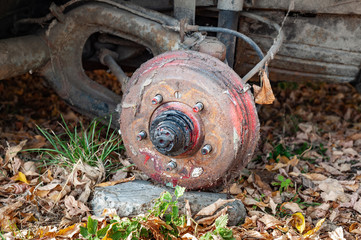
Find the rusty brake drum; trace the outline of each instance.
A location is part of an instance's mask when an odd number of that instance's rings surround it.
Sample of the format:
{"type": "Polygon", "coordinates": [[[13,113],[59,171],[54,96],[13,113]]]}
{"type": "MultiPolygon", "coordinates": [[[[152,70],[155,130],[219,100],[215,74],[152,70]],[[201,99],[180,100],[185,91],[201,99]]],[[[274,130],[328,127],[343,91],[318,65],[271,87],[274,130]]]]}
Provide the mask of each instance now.
{"type": "Polygon", "coordinates": [[[123,97],[120,124],[123,140],[128,153],[138,167],[155,180],[164,184],[180,185],[190,189],[201,189],[219,186],[224,181],[238,173],[248,162],[252,156],[259,137],[259,123],[252,95],[246,88],[240,77],[229,67],[219,60],[209,55],[193,51],[172,51],[155,57],[142,65],[133,75],[128,83],[127,90],[123,97]]]}

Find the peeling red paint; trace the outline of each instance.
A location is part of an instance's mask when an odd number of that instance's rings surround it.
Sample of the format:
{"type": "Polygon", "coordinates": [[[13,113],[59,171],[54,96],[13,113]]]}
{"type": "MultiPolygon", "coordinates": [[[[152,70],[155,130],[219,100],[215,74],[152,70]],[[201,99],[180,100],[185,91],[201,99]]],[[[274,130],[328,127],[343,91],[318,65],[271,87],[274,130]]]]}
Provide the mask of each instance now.
{"type": "Polygon", "coordinates": [[[147,163],[150,158],[150,156],[149,155],[145,155],[144,165],[147,163]]]}

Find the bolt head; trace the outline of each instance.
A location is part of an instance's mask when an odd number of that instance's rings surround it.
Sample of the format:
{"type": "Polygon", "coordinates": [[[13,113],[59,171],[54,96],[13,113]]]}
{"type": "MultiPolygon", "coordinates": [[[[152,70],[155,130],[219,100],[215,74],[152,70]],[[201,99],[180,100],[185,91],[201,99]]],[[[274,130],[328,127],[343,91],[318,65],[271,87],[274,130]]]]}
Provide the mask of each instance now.
{"type": "Polygon", "coordinates": [[[151,100],[153,101],[151,101],[153,105],[155,105],[160,103],[164,100],[163,99],[162,95],[158,94],[151,100]]]}
{"type": "Polygon", "coordinates": [[[140,131],[137,135],[136,139],[139,141],[141,141],[147,137],[147,133],[144,131],[140,131]]]}
{"type": "Polygon", "coordinates": [[[208,144],[206,144],[206,146],[205,144],[201,150],[201,154],[203,155],[206,155],[210,153],[212,150],[212,146],[208,144]]]}
{"type": "Polygon", "coordinates": [[[195,104],[193,108],[193,112],[196,112],[197,113],[203,110],[204,106],[203,103],[199,102],[195,104]]]}
{"type": "Polygon", "coordinates": [[[171,171],[177,167],[177,163],[175,161],[171,161],[167,164],[166,169],[166,171],[171,171]]]}

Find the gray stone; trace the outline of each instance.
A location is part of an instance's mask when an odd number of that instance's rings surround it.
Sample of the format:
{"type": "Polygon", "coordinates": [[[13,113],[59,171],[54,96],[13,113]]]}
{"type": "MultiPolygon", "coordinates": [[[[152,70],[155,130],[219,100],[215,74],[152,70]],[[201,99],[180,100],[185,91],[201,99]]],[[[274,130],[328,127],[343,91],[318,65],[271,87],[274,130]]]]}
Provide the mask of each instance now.
{"type": "MultiPolygon", "coordinates": [[[[149,182],[137,180],[135,181],[107,187],[97,187],[94,192],[94,196],[90,203],[93,213],[99,217],[102,213],[104,208],[116,209],[118,215],[122,217],[128,217],[135,216],[142,213],[147,213],[147,210],[151,209],[154,203],[154,199],[158,198],[162,192],[167,191],[173,193],[174,189],[154,185],[149,182]]],[[[180,200],[179,198],[179,205],[182,213],[184,213],[184,206],[185,204],[184,199],[188,200],[191,207],[191,211],[193,215],[200,211],[203,208],[213,203],[219,199],[227,199],[227,195],[220,193],[198,192],[186,192],[180,200]]],[[[234,202],[228,203],[223,206],[232,206],[228,211],[229,217],[229,225],[236,225],[244,221],[246,215],[246,211],[242,202],[236,199],[234,202]]]]}

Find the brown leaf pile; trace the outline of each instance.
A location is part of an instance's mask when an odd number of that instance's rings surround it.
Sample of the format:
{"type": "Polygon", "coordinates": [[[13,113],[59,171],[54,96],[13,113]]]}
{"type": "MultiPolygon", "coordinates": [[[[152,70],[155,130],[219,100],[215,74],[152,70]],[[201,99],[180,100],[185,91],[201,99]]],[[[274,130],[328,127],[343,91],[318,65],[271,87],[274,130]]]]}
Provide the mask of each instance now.
{"type": "MultiPolygon", "coordinates": [[[[242,226],[232,227],[236,239],[361,239],[361,233],[361,161],[361,96],[350,85],[304,83],[306,84],[281,83],[272,87],[277,100],[271,105],[262,107],[259,113],[262,137],[254,159],[235,183],[228,187],[224,191],[243,201],[247,209],[248,216],[242,226]],[[293,183],[280,191],[279,175],[293,183]],[[277,146],[283,146],[285,150],[276,155],[277,146]]],[[[61,170],[55,167],[39,171],[37,165],[28,161],[30,157],[19,158],[17,153],[24,145],[23,139],[28,139],[26,146],[44,146],[47,142],[34,130],[36,124],[58,130],[56,122],[59,118],[59,113],[63,113],[67,121],[77,121],[80,117],[73,113],[51,90],[44,88],[38,79],[25,75],[15,81],[0,81],[1,106],[8,106],[0,109],[0,145],[5,146],[1,151],[0,223],[3,231],[15,231],[10,227],[15,225],[22,230],[38,222],[55,224],[59,227],[42,227],[31,233],[35,236],[71,236],[77,236],[81,223],[75,224],[61,230],[59,223],[68,224],[74,221],[80,222],[88,212],[86,203],[93,185],[101,181],[93,173],[101,173],[101,169],[91,169],[80,164],[74,170],[61,170]]],[[[183,239],[196,239],[200,236],[188,229],[183,235],[183,239]]],[[[208,231],[214,220],[203,218],[205,228],[198,231],[208,231]]],[[[119,182],[130,175],[119,173],[113,180],[119,182]]],[[[191,213],[187,212],[188,226],[192,229],[191,213]]],[[[137,178],[145,177],[140,173],[136,173],[137,178]]],[[[110,186],[115,182],[103,183],[110,186]]]]}
{"type": "Polygon", "coordinates": [[[5,159],[0,159],[0,170],[3,174],[2,182],[0,188],[2,199],[0,208],[1,216],[0,225],[2,231],[14,231],[15,229],[33,225],[31,223],[38,222],[47,223],[51,222],[58,223],[60,219],[62,224],[67,224],[74,221],[78,221],[90,211],[86,204],[91,192],[91,187],[95,185],[102,174],[100,170],[94,167],[86,166],[79,164],[72,169],[66,169],[54,166],[43,171],[39,170],[39,164],[32,161],[23,162],[17,155],[26,142],[21,142],[18,146],[7,147],[5,151],[5,159]]]}
{"type": "Polygon", "coordinates": [[[361,189],[360,185],[361,175],[361,96],[350,85],[324,84],[305,84],[281,83],[275,88],[276,100],[272,106],[262,106],[260,112],[262,141],[259,146],[258,158],[247,166],[248,172],[244,172],[239,184],[232,185],[228,191],[234,194],[244,202],[248,209],[248,218],[243,226],[243,231],[251,233],[247,236],[262,239],[300,239],[302,231],[303,238],[337,239],[360,239],[361,208],[361,189]],[[280,182],[277,175],[281,175],[286,179],[290,179],[294,185],[281,193],[278,186],[271,183],[280,182]],[[305,229],[299,232],[294,217],[298,212],[305,218],[305,229]],[[269,153],[275,152],[277,145],[282,145],[291,156],[280,155],[276,156],[269,153]],[[311,238],[306,232],[319,227],[311,238]],[[299,148],[306,145],[301,152],[296,153],[299,148]]]}

